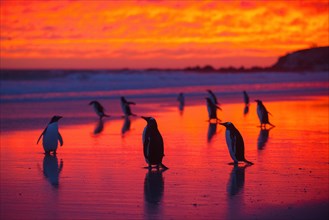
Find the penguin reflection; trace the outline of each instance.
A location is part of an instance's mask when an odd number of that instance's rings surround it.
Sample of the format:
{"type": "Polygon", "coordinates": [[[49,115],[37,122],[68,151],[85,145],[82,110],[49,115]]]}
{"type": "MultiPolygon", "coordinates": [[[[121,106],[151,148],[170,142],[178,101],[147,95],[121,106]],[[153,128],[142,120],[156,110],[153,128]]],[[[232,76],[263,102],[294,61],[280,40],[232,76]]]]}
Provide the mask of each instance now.
{"type": "Polygon", "coordinates": [[[244,117],[245,116],[249,113],[249,105],[245,105],[243,113],[244,113],[244,117]]]}
{"type": "Polygon", "coordinates": [[[269,128],[271,129],[261,128],[260,131],[257,141],[257,146],[259,150],[263,150],[268,140],[269,136],[269,131],[274,127],[269,128]]]}
{"type": "Polygon", "coordinates": [[[209,143],[213,137],[216,133],[217,129],[217,123],[213,123],[209,122],[208,131],[207,139],[209,143]]]}
{"type": "Polygon", "coordinates": [[[103,131],[104,127],[104,122],[101,117],[97,122],[95,127],[94,132],[95,135],[99,134],[103,131]]]}
{"type": "Polygon", "coordinates": [[[126,116],[124,119],[124,121],[121,131],[122,136],[127,132],[130,130],[131,122],[130,118],[126,116]]]}
{"type": "Polygon", "coordinates": [[[185,98],[183,93],[179,93],[178,97],[177,98],[178,103],[179,101],[179,105],[178,107],[181,114],[183,113],[185,104],[185,98]]]}
{"type": "Polygon", "coordinates": [[[244,110],[244,115],[247,115],[249,111],[249,106],[250,100],[248,95],[246,91],[243,91],[244,101],[245,105],[244,110]]]}
{"type": "Polygon", "coordinates": [[[148,217],[149,215],[152,220],[152,216],[158,214],[159,210],[158,209],[163,197],[164,189],[164,179],[162,173],[167,170],[159,170],[153,171],[155,170],[149,170],[146,174],[144,182],[144,199],[145,209],[147,213],[148,217]]]}
{"type": "Polygon", "coordinates": [[[230,197],[232,197],[240,193],[241,190],[243,189],[245,181],[245,169],[252,165],[246,164],[242,165],[244,166],[234,165],[234,166],[231,172],[227,187],[227,192],[230,197]]]}
{"type": "Polygon", "coordinates": [[[53,186],[57,188],[59,185],[59,175],[63,168],[63,162],[62,158],[59,165],[58,163],[58,160],[56,156],[56,155],[45,154],[43,161],[43,173],[46,178],[50,183],[53,186]]]}

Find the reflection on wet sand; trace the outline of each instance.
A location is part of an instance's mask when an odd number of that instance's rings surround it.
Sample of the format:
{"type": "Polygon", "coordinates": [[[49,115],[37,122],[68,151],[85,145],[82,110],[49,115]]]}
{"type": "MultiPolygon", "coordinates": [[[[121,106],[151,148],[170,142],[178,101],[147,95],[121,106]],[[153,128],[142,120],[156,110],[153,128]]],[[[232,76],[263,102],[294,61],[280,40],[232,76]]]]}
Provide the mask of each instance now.
{"type": "Polygon", "coordinates": [[[153,219],[160,214],[161,214],[161,208],[162,206],[160,204],[162,200],[164,191],[164,179],[162,173],[166,171],[167,170],[149,170],[146,174],[144,182],[144,196],[145,214],[148,218],[149,219],[153,219]]]}
{"type": "Polygon", "coordinates": [[[245,105],[244,110],[243,112],[245,116],[249,113],[249,105],[245,105]]]}
{"type": "Polygon", "coordinates": [[[126,116],[124,119],[124,121],[121,131],[122,136],[127,132],[130,130],[131,122],[130,118],[126,116]]]}
{"type": "Polygon", "coordinates": [[[63,162],[62,158],[59,165],[58,163],[58,160],[56,155],[45,154],[43,161],[43,173],[47,180],[49,181],[51,185],[57,188],[59,185],[59,175],[63,168],[63,162]]]}
{"type": "Polygon", "coordinates": [[[259,150],[263,150],[268,140],[269,136],[269,131],[274,127],[272,127],[268,129],[264,128],[262,128],[261,127],[260,132],[258,136],[257,142],[257,146],[259,150]]]}
{"type": "Polygon", "coordinates": [[[209,122],[208,131],[207,139],[209,143],[210,141],[211,143],[211,140],[216,133],[217,129],[217,123],[213,123],[209,122]]]}
{"type": "Polygon", "coordinates": [[[232,197],[240,193],[244,186],[245,180],[245,169],[252,165],[246,164],[242,165],[234,165],[232,170],[230,176],[227,187],[227,192],[230,197],[232,197]]]}
{"type": "Polygon", "coordinates": [[[93,133],[96,135],[101,133],[103,131],[104,127],[104,122],[101,117],[97,122],[93,133]]]}

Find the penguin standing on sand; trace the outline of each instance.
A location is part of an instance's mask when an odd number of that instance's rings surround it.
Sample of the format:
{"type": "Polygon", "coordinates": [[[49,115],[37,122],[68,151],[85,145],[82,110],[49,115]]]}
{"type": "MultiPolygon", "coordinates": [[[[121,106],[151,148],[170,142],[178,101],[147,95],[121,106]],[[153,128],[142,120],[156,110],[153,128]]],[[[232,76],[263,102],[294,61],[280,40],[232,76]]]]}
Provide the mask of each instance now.
{"type": "Polygon", "coordinates": [[[234,162],[233,164],[238,164],[239,161],[242,161],[249,164],[253,164],[253,163],[245,159],[244,152],[244,142],[242,137],[240,133],[234,125],[230,122],[227,122],[223,123],[218,123],[226,127],[226,141],[227,145],[230,155],[234,162]]]}
{"type": "Polygon", "coordinates": [[[179,101],[179,110],[182,112],[184,110],[185,102],[185,98],[183,93],[182,92],[180,93],[179,94],[177,98],[178,103],[179,101]]]}
{"type": "Polygon", "coordinates": [[[215,104],[213,102],[209,97],[207,97],[205,98],[207,102],[207,106],[209,121],[213,119],[219,120],[217,116],[217,109],[221,109],[220,110],[222,109],[215,104]]]}
{"type": "Polygon", "coordinates": [[[130,104],[131,105],[136,105],[136,103],[134,102],[129,102],[124,98],[126,97],[121,96],[121,107],[123,112],[126,117],[133,115],[131,116],[137,116],[131,112],[130,104]]]}
{"type": "Polygon", "coordinates": [[[143,119],[146,120],[147,124],[145,128],[144,129],[142,137],[144,158],[148,164],[148,168],[152,170],[152,165],[156,165],[156,168],[159,170],[160,166],[164,169],[168,169],[162,162],[162,161],[164,154],[164,144],[163,139],[158,129],[156,120],[152,117],[146,117],[142,116],[143,119]]]}
{"type": "Polygon", "coordinates": [[[213,90],[207,90],[208,94],[209,92],[209,97],[212,102],[216,105],[220,105],[219,104],[217,100],[216,95],[211,91],[213,90]]]}
{"type": "Polygon", "coordinates": [[[96,113],[100,118],[101,120],[104,117],[110,117],[110,116],[104,113],[104,109],[105,110],[103,106],[97,101],[92,101],[88,104],[91,105],[92,105],[94,109],[94,110],[96,113]]]}
{"type": "Polygon", "coordinates": [[[53,116],[47,127],[44,130],[38,139],[37,144],[38,144],[41,138],[42,137],[43,137],[42,142],[43,140],[43,146],[45,153],[46,154],[50,154],[51,150],[55,155],[58,145],[58,141],[60,142],[60,146],[64,145],[63,144],[63,140],[61,134],[59,133],[58,126],[58,121],[63,117],[61,116],[53,116]]]}
{"type": "Polygon", "coordinates": [[[260,121],[260,127],[262,128],[266,128],[266,124],[268,124],[272,126],[273,127],[275,126],[269,122],[268,114],[270,114],[265,107],[261,100],[255,100],[257,103],[257,114],[260,121]]]}

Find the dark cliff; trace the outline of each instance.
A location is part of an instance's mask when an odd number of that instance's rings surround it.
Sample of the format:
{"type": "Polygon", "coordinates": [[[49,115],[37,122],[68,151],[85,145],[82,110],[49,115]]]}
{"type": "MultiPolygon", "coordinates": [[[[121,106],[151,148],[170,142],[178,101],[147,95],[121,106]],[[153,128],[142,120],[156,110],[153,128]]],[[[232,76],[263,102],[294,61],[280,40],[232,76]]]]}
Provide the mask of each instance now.
{"type": "Polygon", "coordinates": [[[288,54],[279,58],[277,62],[270,68],[274,70],[285,71],[329,71],[329,48],[328,46],[326,47],[320,47],[308,49],[301,50],[291,53],[288,54]]]}

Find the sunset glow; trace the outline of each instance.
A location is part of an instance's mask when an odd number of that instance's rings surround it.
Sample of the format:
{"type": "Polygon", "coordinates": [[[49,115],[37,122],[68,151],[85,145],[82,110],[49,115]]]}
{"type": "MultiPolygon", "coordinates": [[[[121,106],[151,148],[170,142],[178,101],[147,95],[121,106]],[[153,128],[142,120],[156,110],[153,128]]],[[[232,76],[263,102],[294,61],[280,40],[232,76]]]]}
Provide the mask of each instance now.
{"type": "Polygon", "coordinates": [[[15,1],[3,0],[1,4],[1,32],[0,39],[1,61],[1,68],[147,68],[152,67],[171,68],[210,64],[215,67],[232,66],[269,66],[276,62],[278,56],[284,55],[289,52],[314,46],[329,46],[328,21],[328,0],[314,1],[156,1],[39,1],[15,1]]]}

